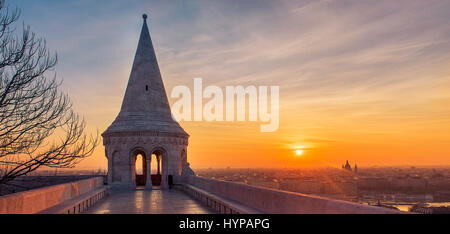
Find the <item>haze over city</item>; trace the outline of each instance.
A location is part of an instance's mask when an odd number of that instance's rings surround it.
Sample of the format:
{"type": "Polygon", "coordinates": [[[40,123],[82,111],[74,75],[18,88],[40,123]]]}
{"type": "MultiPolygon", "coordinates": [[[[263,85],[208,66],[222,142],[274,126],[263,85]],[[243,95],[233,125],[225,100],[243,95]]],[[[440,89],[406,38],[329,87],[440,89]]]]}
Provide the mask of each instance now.
{"type": "MultiPolygon", "coordinates": [[[[63,90],[67,91],[74,102],[74,108],[87,120],[89,132],[104,131],[117,115],[125,92],[141,27],[136,18],[148,9],[148,22],[165,87],[169,96],[172,88],[178,85],[192,86],[194,77],[202,77],[205,85],[278,85],[280,89],[280,123],[278,131],[270,133],[259,132],[259,122],[180,122],[181,126],[190,134],[188,151],[191,168],[221,167],[286,167],[325,166],[340,167],[346,159],[361,166],[414,165],[450,165],[450,53],[450,25],[448,21],[450,2],[413,0],[403,1],[293,1],[289,0],[245,1],[110,1],[106,4],[89,1],[35,1],[17,0],[9,2],[10,7],[21,7],[23,21],[41,36],[45,36],[48,48],[58,53],[57,76],[64,79],[63,90]]],[[[80,163],[77,168],[107,168],[104,147],[100,144],[92,156],[80,163]]],[[[168,97],[171,104],[177,101],[168,97]]]]}

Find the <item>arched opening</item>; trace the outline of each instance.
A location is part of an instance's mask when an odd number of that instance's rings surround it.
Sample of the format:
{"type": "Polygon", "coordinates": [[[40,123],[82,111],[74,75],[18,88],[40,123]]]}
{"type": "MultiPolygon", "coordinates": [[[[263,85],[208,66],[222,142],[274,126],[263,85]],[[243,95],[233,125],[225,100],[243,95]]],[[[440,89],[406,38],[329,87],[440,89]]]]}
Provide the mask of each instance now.
{"type": "Polygon", "coordinates": [[[145,186],[146,184],[146,182],[147,168],[145,155],[142,153],[137,153],[135,157],[135,176],[136,186],[145,186]]]}
{"type": "Polygon", "coordinates": [[[151,159],[151,173],[152,185],[156,186],[160,186],[161,185],[162,175],[161,164],[162,166],[162,151],[160,150],[156,150],[152,152],[151,159]]]}

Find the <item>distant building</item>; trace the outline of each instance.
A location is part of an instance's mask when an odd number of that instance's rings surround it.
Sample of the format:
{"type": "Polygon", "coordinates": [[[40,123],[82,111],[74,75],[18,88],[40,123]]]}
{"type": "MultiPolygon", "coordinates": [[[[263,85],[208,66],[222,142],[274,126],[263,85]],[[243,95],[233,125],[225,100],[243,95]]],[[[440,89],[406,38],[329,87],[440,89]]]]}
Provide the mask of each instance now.
{"type": "Polygon", "coordinates": [[[351,172],[352,171],[351,166],[348,161],[349,160],[347,160],[345,165],[342,165],[342,168],[351,172]]]}
{"type": "Polygon", "coordinates": [[[357,173],[358,171],[357,164],[355,163],[354,169],[354,173],[357,173]]]}
{"type": "Polygon", "coordinates": [[[280,185],[280,189],[295,192],[310,194],[318,194],[322,193],[322,182],[311,178],[311,179],[289,178],[285,178],[281,181],[280,185]]]}
{"type": "Polygon", "coordinates": [[[450,214],[450,207],[448,206],[431,207],[427,205],[422,203],[419,203],[410,208],[410,211],[413,212],[423,214],[450,214]]]}

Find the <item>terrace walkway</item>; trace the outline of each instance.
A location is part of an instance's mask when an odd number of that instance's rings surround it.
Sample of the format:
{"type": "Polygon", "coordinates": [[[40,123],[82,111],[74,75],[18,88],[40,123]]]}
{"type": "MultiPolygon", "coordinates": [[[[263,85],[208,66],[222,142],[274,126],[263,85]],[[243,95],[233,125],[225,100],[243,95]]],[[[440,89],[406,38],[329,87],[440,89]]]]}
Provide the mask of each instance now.
{"type": "Polygon", "coordinates": [[[210,208],[203,205],[186,194],[182,191],[174,189],[164,190],[155,189],[150,191],[142,189],[138,189],[130,191],[112,192],[112,193],[88,209],[85,213],[90,214],[209,214],[216,212],[210,208]]]}

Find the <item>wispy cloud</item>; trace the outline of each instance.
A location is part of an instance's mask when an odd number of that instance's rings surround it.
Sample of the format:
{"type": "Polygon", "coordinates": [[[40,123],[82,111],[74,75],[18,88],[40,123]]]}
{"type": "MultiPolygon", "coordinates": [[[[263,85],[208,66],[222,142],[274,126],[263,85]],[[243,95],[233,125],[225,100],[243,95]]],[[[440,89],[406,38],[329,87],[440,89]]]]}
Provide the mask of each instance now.
{"type": "MultiPolygon", "coordinates": [[[[106,128],[118,112],[127,81],[139,34],[141,23],[140,15],[145,12],[150,14],[150,29],[167,89],[180,84],[191,85],[193,77],[203,77],[206,85],[280,85],[282,124],[278,139],[285,142],[287,138],[310,139],[327,139],[323,143],[353,141],[351,137],[344,134],[349,126],[355,126],[359,139],[370,141],[376,135],[401,135],[417,126],[424,126],[420,134],[433,131],[443,124],[448,130],[449,98],[450,26],[449,22],[450,2],[443,0],[375,0],[361,1],[357,0],[321,1],[305,0],[221,1],[217,0],[187,1],[110,1],[106,4],[89,1],[37,1],[18,0],[9,3],[23,8],[24,20],[48,40],[50,47],[59,52],[60,62],[57,73],[65,78],[65,86],[81,110],[95,127],[106,128]]],[[[253,144],[258,145],[266,137],[253,137],[253,144]]],[[[221,128],[225,132],[233,128],[207,123],[221,128]]],[[[224,141],[225,135],[214,138],[224,141]]],[[[446,147],[440,152],[450,152],[446,147]]],[[[191,128],[200,131],[201,126],[191,128]]],[[[201,152],[195,147],[193,152],[201,152]]]]}

